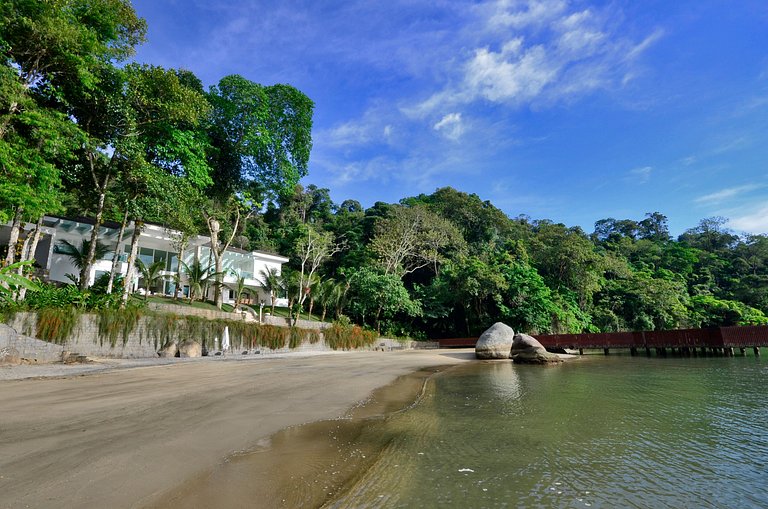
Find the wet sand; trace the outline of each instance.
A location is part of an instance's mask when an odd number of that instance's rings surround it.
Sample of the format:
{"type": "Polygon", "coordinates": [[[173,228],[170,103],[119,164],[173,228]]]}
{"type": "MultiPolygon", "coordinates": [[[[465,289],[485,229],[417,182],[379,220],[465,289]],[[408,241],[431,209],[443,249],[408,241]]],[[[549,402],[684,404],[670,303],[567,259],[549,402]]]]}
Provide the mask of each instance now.
{"type": "MultiPolygon", "coordinates": [[[[419,385],[419,375],[393,387],[397,395],[379,391],[373,404],[359,406],[379,388],[385,387],[401,376],[424,369],[422,378],[435,368],[465,362],[475,357],[471,350],[367,352],[246,360],[192,362],[148,367],[138,367],[64,378],[0,381],[0,507],[79,508],[168,506],[185,507],[272,507],[293,481],[313,477],[337,453],[340,459],[349,458],[349,448],[328,449],[328,440],[312,441],[313,436],[323,435],[352,444],[358,420],[328,420],[382,414],[401,407],[414,397],[419,385]],[[250,494],[264,491],[237,491],[245,485],[255,486],[258,469],[271,474],[272,498],[249,499],[250,494]],[[209,497],[222,490],[235,494],[225,500],[209,497]],[[309,477],[296,471],[306,465],[309,477]],[[301,447],[278,447],[296,442],[301,447]],[[243,465],[235,472],[228,465],[243,465]],[[315,422],[315,428],[300,425],[315,422]]],[[[363,467],[362,451],[345,464],[346,472],[363,467]]],[[[327,486],[338,484],[331,471],[327,486]]],[[[323,494],[313,487],[305,493],[323,494]]]]}

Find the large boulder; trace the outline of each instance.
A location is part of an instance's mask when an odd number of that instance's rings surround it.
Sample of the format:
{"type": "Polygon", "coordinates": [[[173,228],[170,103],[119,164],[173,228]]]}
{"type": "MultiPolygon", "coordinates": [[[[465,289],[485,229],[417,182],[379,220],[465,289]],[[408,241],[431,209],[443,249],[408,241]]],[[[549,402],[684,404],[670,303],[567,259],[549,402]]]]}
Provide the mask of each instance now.
{"type": "Polygon", "coordinates": [[[176,342],[171,342],[163,347],[158,352],[158,356],[162,358],[172,358],[177,356],[178,350],[178,346],[176,342]]]}
{"type": "Polygon", "coordinates": [[[531,336],[526,334],[519,333],[514,336],[510,351],[509,357],[516,363],[544,364],[562,362],[562,360],[558,355],[547,352],[546,348],[537,340],[531,336]]]}
{"type": "Polygon", "coordinates": [[[510,352],[515,334],[512,328],[500,322],[497,322],[481,334],[476,344],[476,357],[479,359],[508,359],[510,356],[510,352]]]}
{"type": "Polygon", "coordinates": [[[16,348],[10,347],[4,347],[0,349],[0,366],[13,366],[21,364],[21,358],[19,352],[16,348]]]}
{"type": "Polygon", "coordinates": [[[178,347],[180,357],[186,358],[187,357],[202,357],[202,345],[196,341],[190,340],[184,340],[178,347]]]}

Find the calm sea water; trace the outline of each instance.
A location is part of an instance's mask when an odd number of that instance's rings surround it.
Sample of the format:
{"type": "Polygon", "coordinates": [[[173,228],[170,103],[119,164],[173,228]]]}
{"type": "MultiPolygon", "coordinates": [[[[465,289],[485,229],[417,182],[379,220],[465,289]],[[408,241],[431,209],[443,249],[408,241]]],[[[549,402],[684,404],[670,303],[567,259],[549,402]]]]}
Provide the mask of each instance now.
{"type": "Polygon", "coordinates": [[[768,358],[644,358],[592,356],[555,367],[519,366],[503,362],[477,362],[441,373],[432,378],[421,401],[409,410],[373,424],[369,432],[386,443],[373,464],[341,498],[328,503],[328,507],[381,508],[496,508],[507,507],[768,508],[768,358]]]}

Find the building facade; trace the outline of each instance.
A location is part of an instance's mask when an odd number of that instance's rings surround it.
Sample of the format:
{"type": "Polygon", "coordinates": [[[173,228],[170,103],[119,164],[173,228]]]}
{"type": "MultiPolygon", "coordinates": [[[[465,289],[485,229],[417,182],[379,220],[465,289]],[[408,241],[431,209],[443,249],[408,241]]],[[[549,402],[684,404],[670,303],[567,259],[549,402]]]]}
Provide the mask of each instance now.
{"type": "MultiPolygon", "coordinates": [[[[62,284],[73,283],[80,273],[67,251],[64,240],[76,249],[81,249],[83,240],[90,240],[95,222],[87,218],[74,219],[46,216],[43,221],[42,235],[36,249],[35,258],[38,274],[42,279],[62,284]]],[[[180,233],[158,225],[145,224],[140,232],[137,258],[148,267],[156,262],[163,262],[162,283],[148,290],[138,271],[130,283],[134,290],[172,296],[177,292],[188,297],[190,291],[189,282],[182,264],[181,282],[177,289],[175,278],[179,269],[178,242],[180,233]]],[[[264,289],[260,280],[262,272],[274,270],[280,275],[284,263],[289,262],[288,258],[263,252],[229,248],[223,254],[223,290],[224,302],[235,304],[238,281],[246,288],[246,303],[271,303],[271,297],[264,289]]],[[[125,277],[127,270],[131,241],[136,226],[132,223],[128,225],[118,246],[120,224],[105,221],[99,229],[98,241],[107,248],[107,253],[94,262],[87,277],[89,287],[101,276],[112,271],[113,257],[118,256],[117,272],[125,277]]],[[[182,261],[188,268],[197,262],[209,272],[214,272],[214,261],[211,249],[211,239],[206,236],[193,236],[187,243],[182,255],[182,261]]],[[[0,245],[8,243],[10,225],[0,226],[0,245]]],[[[25,224],[21,238],[31,233],[35,225],[25,224]]],[[[212,300],[214,290],[212,285],[208,285],[206,297],[212,300]]],[[[278,305],[285,305],[285,299],[278,299],[278,305]]]]}

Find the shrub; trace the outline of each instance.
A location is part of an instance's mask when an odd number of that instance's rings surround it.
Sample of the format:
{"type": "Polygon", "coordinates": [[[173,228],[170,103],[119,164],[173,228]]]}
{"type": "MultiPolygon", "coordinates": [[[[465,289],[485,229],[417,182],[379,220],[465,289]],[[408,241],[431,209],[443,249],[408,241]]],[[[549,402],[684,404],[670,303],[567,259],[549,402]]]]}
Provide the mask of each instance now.
{"type": "Polygon", "coordinates": [[[332,326],[324,330],[325,341],[328,346],[334,350],[343,349],[350,349],[364,347],[372,345],[378,337],[377,332],[362,329],[359,325],[346,325],[335,321],[332,326]]]}
{"type": "Polygon", "coordinates": [[[103,345],[104,339],[107,339],[112,347],[116,345],[118,336],[121,336],[123,346],[127,343],[128,337],[135,328],[138,323],[141,316],[140,310],[135,307],[128,307],[125,309],[104,309],[99,312],[99,336],[100,344],[103,345]]]}
{"type": "Polygon", "coordinates": [[[72,309],[52,308],[39,310],[37,317],[36,329],[35,336],[40,339],[58,344],[62,344],[71,336],[78,322],[80,314],[76,311],[72,309]]]}

